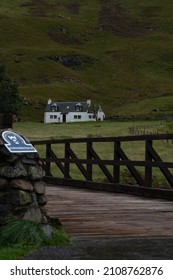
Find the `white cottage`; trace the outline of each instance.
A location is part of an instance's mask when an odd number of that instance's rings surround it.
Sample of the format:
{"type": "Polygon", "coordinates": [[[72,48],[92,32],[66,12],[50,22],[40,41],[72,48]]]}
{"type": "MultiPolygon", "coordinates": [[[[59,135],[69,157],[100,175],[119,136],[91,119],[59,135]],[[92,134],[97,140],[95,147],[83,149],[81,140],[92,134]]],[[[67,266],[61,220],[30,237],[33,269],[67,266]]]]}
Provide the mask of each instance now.
{"type": "Polygon", "coordinates": [[[101,107],[100,105],[97,113],[97,121],[103,121],[105,117],[105,115],[101,107]]]}
{"type": "Polygon", "coordinates": [[[88,100],[85,102],[53,102],[49,99],[45,110],[44,117],[44,123],[54,123],[73,122],[79,122],[96,121],[95,113],[91,111],[91,102],[92,101],[88,100]]]}

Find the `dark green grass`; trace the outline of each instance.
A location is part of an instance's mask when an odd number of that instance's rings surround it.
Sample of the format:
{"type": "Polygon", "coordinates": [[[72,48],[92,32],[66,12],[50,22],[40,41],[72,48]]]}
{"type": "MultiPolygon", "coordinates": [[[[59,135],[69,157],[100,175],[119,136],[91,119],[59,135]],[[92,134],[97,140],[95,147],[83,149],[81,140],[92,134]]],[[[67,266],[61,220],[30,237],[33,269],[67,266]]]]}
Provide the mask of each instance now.
{"type": "Polygon", "coordinates": [[[16,259],[20,258],[25,255],[29,252],[37,249],[42,246],[55,246],[66,245],[70,243],[70,237],[66,234],[62,228],[53,228],[52,235],[51,237],[46,236],[40,224],[36,223],[38,222],[23,220],[12,220],[3,227],[1,228],[0,233],[0,259],[16,259]]]}
{"type": "MultiPolygon", "coordinates": [[[[6,64],[9,74],[20,84],[20,94],[30,99],[33,104],[22,109],[21,115],[24,120],[40,120],[43,113],[43,107],[36,111],[33,107],[34,102],[45,104],[48,98],[57,101],[82,101],[88,98],[102,105],[107,116],[118,115],[140,115],[150,116],[154,107],[167,106],[167,96],[173,104],[173,82],[172,78],[173,68],[173,22],[172,13],[173,5],[170,0],[163,1],[159,0],[145,1],[125,0],[119,1],[127,13],[122,13],[122,18],[119,24],[122,28],[127,16],[144,25],[147,31],[137,36],[119,34],[100,28],[100,21],[101,1],[94,0],[90,1],[83,0],[79,1],[44,0],[41,6],[38,1],[18,0],[1,0],[0,9],[0,39],[1,43],[0,56],[0,62],[6,64]],[[59,55],[68,55],[72,53],[78,53],[92,58],[92,63],[86,63],[76,70],[65,67],[56,62],[49,60],[46,56],[59,55]],[[139,105],[143,103],[153,103],[148,107],[139,105]],[[76,2],[78,5],[75,11],[71,8],[76,2]],[[135,112],[134,107],[139,103],[135,112]]],[[[118,1],[108,0],[108,5],[112,11],[118,1]]],[[[166,114],[170,115],[169,107],[166,114]]]]}

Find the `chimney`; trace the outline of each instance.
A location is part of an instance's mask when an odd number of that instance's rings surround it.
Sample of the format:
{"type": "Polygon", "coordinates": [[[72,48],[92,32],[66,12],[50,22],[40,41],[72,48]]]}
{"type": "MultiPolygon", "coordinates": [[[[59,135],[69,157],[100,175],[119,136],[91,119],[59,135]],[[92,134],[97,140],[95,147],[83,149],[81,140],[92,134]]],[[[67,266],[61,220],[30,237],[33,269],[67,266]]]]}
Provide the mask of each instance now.
{"type": "Polygon", "coordinates": [[[89,98],[87,101],[87,105],[90,106],[91,106],[91,100],[89,98]]]}

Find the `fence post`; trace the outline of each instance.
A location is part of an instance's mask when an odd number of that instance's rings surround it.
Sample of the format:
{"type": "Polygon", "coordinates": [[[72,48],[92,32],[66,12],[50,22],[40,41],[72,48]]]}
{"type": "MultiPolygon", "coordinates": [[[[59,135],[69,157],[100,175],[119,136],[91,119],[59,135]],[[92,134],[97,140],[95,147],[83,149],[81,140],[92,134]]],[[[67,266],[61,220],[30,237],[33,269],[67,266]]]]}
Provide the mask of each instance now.
{"type": "MultiPolygon", "coordinates": [[[[48,161],[46,161],[46,166],[45,175],[47,176],[51,176],[51,172],[50,171],[51,167],[51,163],[48,161]]],[[[46,159],[50,160],[49,159],[51,158],[49,150],[50,152],[51,148],[51,143],[46,143],[46,159]]]]}
{"type": "MultiPolygon", "coordinates": [[[[65,168],[64,171],[64,178],[70,178],[70,163],[69,162],[65,162],[64,167],[65,168]]],[[[66,143],[65,144],[65,159],[67,159],[67,161],[70,157],[69,151],[70,145],[70,143],[68,142],[66,143]]]]}
{"type": "MultiPolygon", "coordinates": [[[[88,181],[92,181],[92,176],[93,178],[92,173],[92,163],[88,162],[87,165],[87,179],[88,181]]],[[[90,151],[90,150],[92,147],[92,142],[87,142],[87,160],[92,160],[92,155],[90,151]]]]}
{"type": "MultiPolygon", "coordinates": [[[[120,183],[120,164],[114,164],[113,169],[113,179],[114,183],[118,183],[116,184],[120,183]]],[[[114,142],[114,161],[120,161],[120,156],[118,152],[119,149],[121,144],[119,141],[115,141],[117,142],[114,142]]]]}
{"type": "Polygon", "coordinates": [[[152,147],[153,141],[151,140],[147,140],[145,144],[145,160],[146,164],[145,169],[145,186],[148,187],[152,187],[152,165],[151,167],[150,162],[152,162],[152,156],[150,152],[150,147],[152,147]]]}

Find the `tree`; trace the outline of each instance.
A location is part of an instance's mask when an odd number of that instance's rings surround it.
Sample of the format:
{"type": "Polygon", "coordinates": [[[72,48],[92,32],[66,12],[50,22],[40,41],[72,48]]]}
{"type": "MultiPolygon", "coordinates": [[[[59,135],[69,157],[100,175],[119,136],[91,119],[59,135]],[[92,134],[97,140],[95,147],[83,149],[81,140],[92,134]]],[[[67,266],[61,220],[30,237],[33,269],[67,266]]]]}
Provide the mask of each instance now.
{"type": "Polygon", "coordinates": [[[17,114],[21,106],[21,98],[19,94],[18,86],[16,82],[11,80],[11,79],[6,72],[6,69],[4,65],[0,64],[0,113],[8,113],[17,114]]]}

